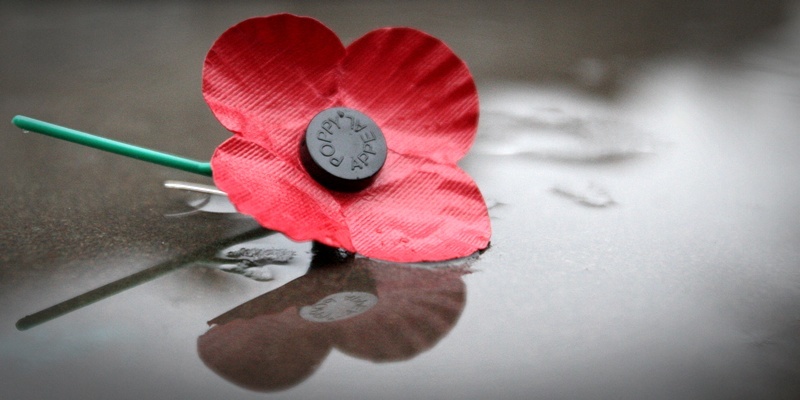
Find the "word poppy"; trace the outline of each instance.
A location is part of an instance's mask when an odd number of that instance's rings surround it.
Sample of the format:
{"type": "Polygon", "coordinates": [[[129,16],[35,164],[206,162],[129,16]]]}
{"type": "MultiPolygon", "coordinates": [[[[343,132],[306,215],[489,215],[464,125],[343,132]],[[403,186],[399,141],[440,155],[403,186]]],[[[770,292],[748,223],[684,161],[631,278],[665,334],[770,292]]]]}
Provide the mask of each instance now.
{"type": "Polygon", "coordinates": [[[487,246],[491,230],[486,205],[474,181],[455,164],[466,154],[474,139],[478,120],[478,98],[475,83],[466,65],[443,42],[423,32],[408,28],[386,28],[372,31],[345,47],[332,31],[315,19],[285,14],[248,19],[225,31],[210,48],[203,69],[203,95],[214,115],[234,135],[217,148],[211,160],[214,180],[240,212],[253,216],[262,226],[282,232],[296,241],[312,240],[374,258],[402,262],[442,260],[466,256],[487,246]],[[360,185],[348,187],[336,182],[339,169],[353,178],[360,185]],[[330,142],[346,136],[350,142],[330,142]],[[331,173],[332,182],[318,174],[331,173]],[[371,167],[365,176],[358,175],[371,167]]]}

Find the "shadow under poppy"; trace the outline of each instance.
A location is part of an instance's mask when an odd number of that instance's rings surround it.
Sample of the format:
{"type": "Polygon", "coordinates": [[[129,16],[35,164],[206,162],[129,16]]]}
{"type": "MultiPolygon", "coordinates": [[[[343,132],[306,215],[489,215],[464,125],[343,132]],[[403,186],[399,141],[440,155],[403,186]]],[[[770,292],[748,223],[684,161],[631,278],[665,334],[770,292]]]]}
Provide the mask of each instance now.
{"type": "Polygon", "coordinates": [[[222,249],[241,242],[247,242],[274,234],[274,231],[270,231],[258,226],[237,235],[220,239],[195,251],[177,256],[156,265],[91,290],[19,319],[16,324],[16,328],[21,331],[27,330],[65,315],[82,308],[182,268],[201,262],[205,262],[209,260],[220,261],[215,258],[218,252],[222,249]]]}
{"type": "Polygon", "coordinates": [[[256,391],[277,391],[295,386],[310,376],[324,360],[330,351],[335,348],[351,356],[376,362],[390,362],[410,359],[431,348],[452,329],[462,312],[465,304],[465,286],[460,276],[469,272],[465,265],[435,268],[418,265],[392,264],[354,257],[341,257],[335,250],[317,248],[308,274],[239,306],[209,321],[210,329],[198,339],[198,353],[203,362],[217,374],[237,385],[256,391]]]}

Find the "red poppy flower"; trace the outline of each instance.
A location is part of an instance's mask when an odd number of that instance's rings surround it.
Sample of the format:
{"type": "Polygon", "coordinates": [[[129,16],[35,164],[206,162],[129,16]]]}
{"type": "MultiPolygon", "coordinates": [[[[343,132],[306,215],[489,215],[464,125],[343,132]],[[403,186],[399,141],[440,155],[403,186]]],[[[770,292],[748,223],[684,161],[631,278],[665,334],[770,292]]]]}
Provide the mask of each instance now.
{"type": "Polygon", "coordinates": [[[296,241],[314,240],[373,258],[402,262],[449,259],[465,256],[488,245],[491,230],[485,202],[473,180],[455,164],[473,143],[478,121],[478,100],[476,86],[465,64],[442,41],[410,28],[386,28],[372,31],[345,48],[333,31],[314,19],[284,14],[246,20],[225,31],[208,53],[203,70],[203,94],[215,117],[235,135],[218,147],[211,160],[216,186],[225,191],[239,211],[253,216],[262,226],[282,232],[296,241]],[[300,158],[301,141],[310,122],[321,111],[335,107],[347,107],[370,117],[383,133],[388,151],[383,167],[369,186],[355,193],[330,190],[312,178],[300,158]]]}

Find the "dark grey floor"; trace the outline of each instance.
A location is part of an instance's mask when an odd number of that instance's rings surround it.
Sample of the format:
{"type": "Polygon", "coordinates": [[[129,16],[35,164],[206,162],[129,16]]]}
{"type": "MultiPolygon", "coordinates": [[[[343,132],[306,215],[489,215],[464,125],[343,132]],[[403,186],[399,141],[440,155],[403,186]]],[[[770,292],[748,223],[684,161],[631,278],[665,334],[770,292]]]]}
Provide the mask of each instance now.
{"type": "Polygon", "coordinates": [[[264,398],[263,389],[276,398],[509,398],[796,399],[800,394],[800,94],[800,10],[796,3],[771,1],[457,2],[132,2],[3,2],[0,8],[0,119],[23,114],[133,143],[203,160],[229,135],[214,119],[200,94],[200,68],[209,45],[227,27],[247,17],[283,12],[314,16],[331,27],[347,43],[374,28],[397,24],[420,28],[448,42],[473,70],[481,95],[482,114],[478,140],[462,166],[475,178],[490,206],[493,228],[492,248],[468,263],[473,272],[465,275],[356,260],[303,276],[309,266],[336,263],[274,233],[246,246],[294,251],[292,261],[264,269],[275,278],[266,282],[220,270],[215,260],[255,226],[246,218],[208,212],[174,216],[190,209],[181,193],[162,187],[166,179],[211,184],[210,180],[20,131],[9,123],[0,126],[0,396],[4,398],[264,398]],[[345,291],[374,294],[379,304],[359,317],[306,329],[297,316],[320,299],[345,291]],[[24,331],[14,327],[20,318],[88,292],[51,313],[65,314],[24,331]],[[402,322],[386,330],[388,314],[402,322]]]}

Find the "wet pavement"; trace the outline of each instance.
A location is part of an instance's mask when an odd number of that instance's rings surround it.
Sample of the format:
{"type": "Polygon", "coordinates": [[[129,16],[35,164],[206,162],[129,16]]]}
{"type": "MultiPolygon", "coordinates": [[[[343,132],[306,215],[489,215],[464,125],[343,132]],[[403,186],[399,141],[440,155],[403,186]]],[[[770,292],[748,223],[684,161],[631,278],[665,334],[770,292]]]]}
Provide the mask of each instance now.
{"type": "Polygon", "coordinates": [[[200,68],[211,42],[230,25],[248,17],[286,11],[316,17],[349,42],[375,27],[400,24],[422,29],[447,41],[474,71],[481,98],[481,121],[476,145],[460,165],[475,179],[488,203],[493,228],[492,245],[485,253],[449,263],[404,265],[379,262],[289,240],[229,211],[223,197],[164,187],[165,180],[211,185],[211,180],[21,131],[8,123],[0,131],[0,371],[0,397],[12,399],[163,398],[439,399],[754,398],[795,399],[800,393],[800,91],[800,6],[790,2],[614,2],[602,4],[518,1],[489,5],[474,3],[289,2],[208,4],[191,2],[90,4],[3,2],[0,7],[0,116],[21,114],[196,159],[206,159],[228,135],[210,113],[200,94],[200,68]]]}

